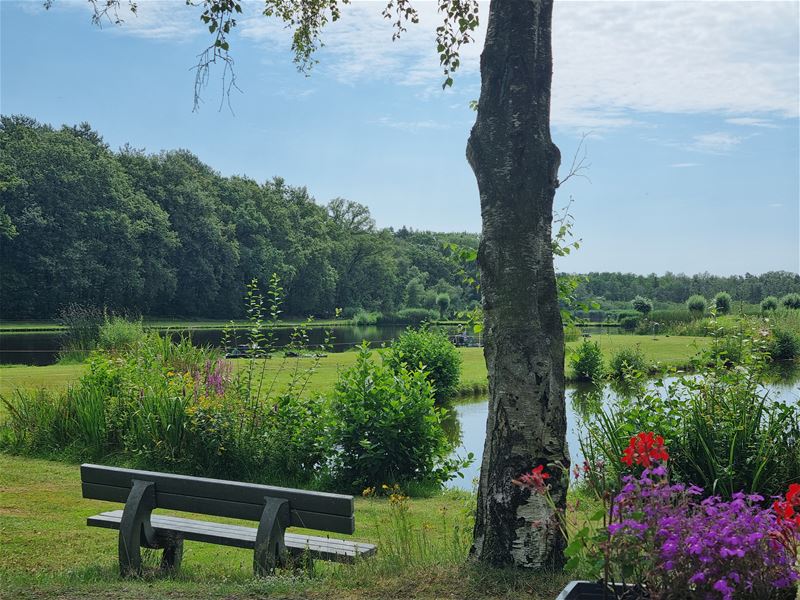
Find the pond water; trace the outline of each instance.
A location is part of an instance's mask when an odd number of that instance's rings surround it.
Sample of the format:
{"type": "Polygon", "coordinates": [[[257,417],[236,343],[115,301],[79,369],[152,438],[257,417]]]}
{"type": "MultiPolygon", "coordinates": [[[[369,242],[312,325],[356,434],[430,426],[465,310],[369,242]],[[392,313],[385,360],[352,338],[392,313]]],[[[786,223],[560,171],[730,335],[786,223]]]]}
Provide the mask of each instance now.
{"type": "MultiPolygon", "coordinates": [[[[47,332],[0,333],[0,364],[50,365],[56,363],[63,340],[63,333],[47,332]]],[[[331,351],[338,352],[345,351],[365,340],[375,347],[383,343],[389,343],[405,330],[406,325],[381,325],[379,326],[343,326],[330,328],[333,334],[334,342],[331,351]]],[[[223,333],[222,329],[188,329],[161,330],[162,334],[168,331],[173,338],[178,339],[183,335],[190,335],[194,344],[200,346],[222,347],[223,333]]],[[[323,343],[326,327],[308,328],[309,345],[316,346],[323,343]]],[[[281,347],[289,344],[292,328],[275,328],[276,346],[281,347]]],[[[241,330],[237,344],[246,343],[246,338],[241,330]]]]}
{"type": "MultiPolygon", "coordinates": [[[[450,430],[461,436],[461,446],[455,451],[456,455],[463,457],[472,452],[476,459],[467,469],[463,470],[464,478],[455,478],[448,483],[449,487],[472,490],[474,486],[473,482],[479,477],[485,434],[488,409],[488,399],[470,399],[469,401],[457,403],[451,409],[454,413],[454,421],[450,426],[450,430]]],[[[583,460],[580,454],[579,435],[580,426],[583,421],[581,415],[581,404],[589,388],[585,386],[569,385],[566,390],[567,418],[567,438],[572,464],[580,464],[583,460]]],[[[764,385],[769,389],[771,399],[787,402],[800,402],[800,369],[794,368],[783,374],[780,382],[764,385]]],[[[612,403],[618,399],[618,395],[608,384],[604,389],[604,403],[612,403]]],[[[664,383],[674,381],[674,378],[665,378],[664,383]]]]}

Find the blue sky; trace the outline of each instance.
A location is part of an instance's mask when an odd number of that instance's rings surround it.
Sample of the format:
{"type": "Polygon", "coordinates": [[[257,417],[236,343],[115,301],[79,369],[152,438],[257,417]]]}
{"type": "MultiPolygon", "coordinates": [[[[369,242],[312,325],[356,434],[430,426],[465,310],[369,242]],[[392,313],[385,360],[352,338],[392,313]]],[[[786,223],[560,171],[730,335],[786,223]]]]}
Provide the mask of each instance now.
{"type": "MultiPolygon", "coordinates": [[[[437,16],[433,3],[419,2],[421,22],[394,44],[379,2],[357,2],[344,8],[344,19],[330,27],[311,78],[299,74],[292,65],[287,32],[249,5],[231,42],[241,94],[232,95],[232,110],[220,107],[221,87],[214,71],[200,112],[192,112],[193,63],[208,41],[196,10],[179,1],[138,0],[138,16],[126,15],[124,25],[92,26],[87,1],[57,0],[49,12],[38,1],[1,0],[0,108],[4,114],[24,113],[51,124],[90,122],[114,148],[126,143],[152,151],[186,147],[223,174],[244,174],[261,181],[278,175],[295,185],[305,185],[321,204],[338,195],[368,205],[379,225],[450,231],[480,231],[477,185],[463,155],[474,114],[467,105],[479,92],[478,60],[483,34],[466,51],[454,88],[443,93],[434,44],[437,16]]],[[[781,269],[800,272],[800,76],[797,2],[557,2],[554,17],[553,134],[567,164],[586,133],[590,180],[573,178],[560,189],[556,204],[563,206],[572,195],[576,234],[584,241],[580,251],[560,262],[560,269],[575,272],[597,270],[739,274],[781,269]]]]}

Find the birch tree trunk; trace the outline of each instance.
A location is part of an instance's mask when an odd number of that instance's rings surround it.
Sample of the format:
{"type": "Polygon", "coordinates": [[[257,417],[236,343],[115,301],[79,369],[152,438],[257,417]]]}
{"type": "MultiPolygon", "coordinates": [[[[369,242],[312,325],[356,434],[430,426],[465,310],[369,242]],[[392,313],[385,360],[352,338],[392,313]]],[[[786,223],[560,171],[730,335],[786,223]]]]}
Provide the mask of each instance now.
{"type": "MultiPolygon", "coordinates": [[[[552,210],[561,154],[551,140],[549,125],[552,69],[551,34],[552,0],[492,0],[481,66],[482,85],[476,122],[469,137],[467,156],[477,179],[480,194],[483,230],[478,256],[485,322],[484,334],[490,398],[472,553],[477,560],[496,566],[511,565],[541,569],[562,566],[564,542],[544,498],[512,485],[511,479],[534,467],[559,461],[569,468],[564,393],[564,339],[558,302],[551,242],[552,210]]],[[[566,481],[549,468],[552,498],[563,508],[566,498],[566,481]]]]}

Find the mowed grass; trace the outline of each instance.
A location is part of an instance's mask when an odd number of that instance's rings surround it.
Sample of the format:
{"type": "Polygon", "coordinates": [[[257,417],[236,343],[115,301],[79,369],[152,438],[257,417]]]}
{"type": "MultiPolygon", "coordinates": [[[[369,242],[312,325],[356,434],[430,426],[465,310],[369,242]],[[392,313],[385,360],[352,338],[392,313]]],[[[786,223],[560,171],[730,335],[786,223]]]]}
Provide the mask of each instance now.
{"type": "MultiPolygon", "coordinates": [[[[600,334],[589,339],[599,343],[606,360],[622,348],[639,347],[649,362],[675,367],[686,366],[693,355],[709,343],[710,338],[681,336],[651,336],[600,334]]],[[[355,351],[331,354],[318,360],[311,358],[285,359],[278,355],[266,361],[254,361],[253,372],[257,381],[261,381],[262,362],[266,363],[264,367],[263,390],[274,384],[276,390],[285,387],[297,367],[301,370],[316,363],[316,369],[309,380],[307,388],[310,392],[327,393],[332,389],[340,371],[352,365],[356,357],[355,351]]],[[[87,367],[81,364],[41,366],[14,365],[0,368],[0,395],[9,395],[16,389],[55,389],[64,388],[78,380],[87,367]]],[[[487,376],[482,348],[459,348],[463,364],[460,388],[465,392],[485,390],[487,376]]],[[[250,361],[240,359],[233,361],[239,371],[250,369],[250,361]]],[[[568,364],[570,352],[581,342],[570,342],[566,350],[568,364]]]]}
{"type": "MultiPolygon", "coordinates": [[[[482,568],[467,561],[475,497],[467,492],[446,492],[433,498],[409,499],[406,525],[398,525],[396,509],[387,499],[356,498],[356,538],[379,544],[378,556],[353,565],[335,565],[318,561],[312,574],[285,572],[271,578],[255,579],[252,574],[252,551],[186,541],[182,570],[170,578],[153,573],[137,580],[123,580],[118,577],[116,531],[86,527],[85,517],[122,505],[81,498],[79,465],[0,455],[0,530],[3,540],[0,555],[0,596],[10,598],[77,597],[120,598],[257,598],[452,598],[553,599],[569,578],[566,574],[539,574],[482,568]],[[408,553],[396,552],[398,538],[403,536],[412,541],[408,553]]],[[[149,564],[157,564],[157,551],[147,551],[149,564]]]]}

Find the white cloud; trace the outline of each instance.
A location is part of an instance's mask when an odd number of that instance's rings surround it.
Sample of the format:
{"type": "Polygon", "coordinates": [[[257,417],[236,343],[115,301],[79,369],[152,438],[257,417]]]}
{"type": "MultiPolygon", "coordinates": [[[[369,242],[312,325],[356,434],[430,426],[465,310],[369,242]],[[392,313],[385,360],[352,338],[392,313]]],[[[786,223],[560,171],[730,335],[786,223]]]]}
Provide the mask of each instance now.
{"type": "Polygon", "coordinates": [[[694,135],[692,141],[688,146],[689,149],[701,152],[712,153],[717,154],[730,152],[734,149],[746,138],[730,134],[726,132],[713,132],[709,133],[694,135]]]}
{"type": "Polygon", "coordinates": [[[768,119],[749,117],[738,117],[726,119],[726,123],[736,125],[757,127],[766,128],[778,128],[772,121],[768,119]]]}
{"type": "Polygon", "coordinates": [[[408,121],[402,121],[394,119],[390,117],[382,117],[374,122],[379,125],[409,132],[416,132],[421,130],[438,129],[447,129],[449,125],[430,120],[408,121]]]}
{"type": "Polygon", "coordinates": [[[669,165],[672,168],[691,168],[701,166],[701,163],[687,162],[683,162],[685,163],[676,163],[669,165]]]}
{"type": "Polygon", "coordinates": [[[781,203],[770,203],[768,206],[771,208],[778,208],[783,207],[783,204],[781,203]]]}
{"type": "MultiPolygon", "coordinates": [[[[644,113],[711,113],[730,116],[730,124],[771,127],[770,119],[798,117],[800,94],[799,33],[800,3],[792,2],[569,1],[556,3],[554,14],[554,57],[553,122],[557,125],[588,129],[600,129],[641,124],[644,113]]],[[[326,46],[318,55],[317,76],[332,77],[346,85],[374,79],[420,88],[420,97],[440,92],[442,74],[435,49],[435,27],[440,20],[435,3],[416,0],[421,19],[393,44],[391,23],[380,15],[385,2],[357,1],[343,7],[341,20],[330,24],[322,36],[326,46]]],[[[127,19],[122,28],[106,28],[127,34],[159,39],[194,40],[199,50],[205,38],[198,11],[175,1],[139,0],[138,16],[127,19]]],[[[250,2],[239,22],[238,35],[255,44],[269,61],[287,61],[291,35],[277,20],[264,18],[258,9],[261,2],[250,2]]],[[[466,100],[477,97],[474,86],[485,27],[476,32],[476,43],[462,49],[462,66],[456,77],[456,95],[466,100]]],[[[481,1],[482,23],[486,22],[488,1],[481,1]]],[[[240,40],[232,39],[234,56],[240,40]]]]}

